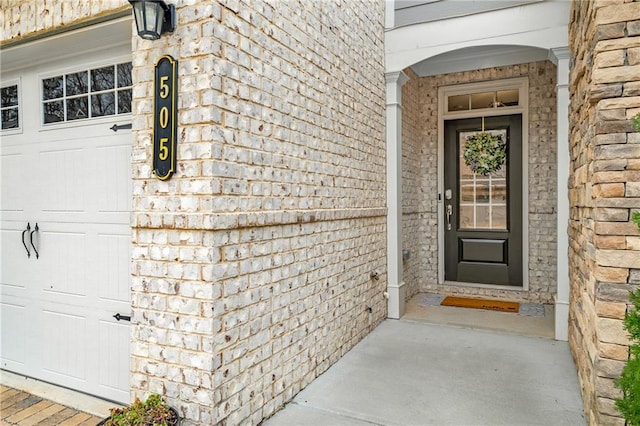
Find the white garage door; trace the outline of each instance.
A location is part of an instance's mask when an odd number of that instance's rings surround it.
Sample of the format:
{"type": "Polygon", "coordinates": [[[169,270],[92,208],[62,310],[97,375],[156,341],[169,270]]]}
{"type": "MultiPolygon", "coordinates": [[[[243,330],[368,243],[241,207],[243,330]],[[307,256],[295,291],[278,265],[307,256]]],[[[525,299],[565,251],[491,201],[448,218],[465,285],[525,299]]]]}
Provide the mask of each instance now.
{"type": "MultiPolygon", "coordinates": [[[[56,56],[65,58],[2,73],[2,129],[0,144],[1,170],[0,288],[1,364],[4,369],[120,402],[129,402],[129,321],[114,319],[115,314],[130,315],[129,284],[131,185],[131,130],[111,127],[131,123],[131,84],[130,45],[126,45],[70,57],[63,50],[56,56]]],[[[10,66],[4,59],[3,68],[10,66]]]]}

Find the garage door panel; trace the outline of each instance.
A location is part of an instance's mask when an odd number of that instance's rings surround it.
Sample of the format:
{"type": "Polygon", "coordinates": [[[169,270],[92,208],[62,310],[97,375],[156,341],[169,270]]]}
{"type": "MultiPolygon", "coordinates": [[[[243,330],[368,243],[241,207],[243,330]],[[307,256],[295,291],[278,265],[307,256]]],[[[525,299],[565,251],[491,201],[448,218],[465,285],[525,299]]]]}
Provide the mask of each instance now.
{"type": "Polygon", "coordinates": [[[27,176],[29,170],[25,155],[20,153],[9,154],[4,152],[0,157],[0,170],[2,174],[0,189],[0,209],[3,213],[10,212],[24,212],[27,198],[23,196],[23,189],[21,185],[17,185],[16,182],[24,182],[27,176]]]}
{"type": "Polygon", "coordinates": [[[122,301],[128,303],[130,296],[130,288],[129,283],[130,279],[129,262],[123,263],[121,259],[130,259],[131,239],[129,235],[109,234],[99,234],[97,240],[97,267],[95,276],[98,282],[99,294],[99,298],[117,301],[122,301]]]}
{"type": "MultiPolygon", "coordinates": [[[[41,288],[51,294],[62,293],[69,295],[84,296],[88,295],[86,268],[88,254],[87,249],[87,234],[82,232],[54,232],[43,230],[40,234],[40,260],[43,264],[42,273],[41,288]]],[[[47,227],[46,222],[42,227],[47,227]]]]}
{"type": "Polygon", "coordinates": [[[87,171],[85,149],[61,149],[54,151],[45,151],[39,153],[40,182],[44,183],[41,194],[44,212],[84,212],[86,207],[86,195],[85,186],[90,177],[87,171]]]}
{"type": "Polygon", "coordinates": [[[5,222],[3,226],[14,229],[0,229],[0,252],[3,254],[0,257],[0,290],[2,295],[12,294],[24,296],[24,292],[29,282],[29,275],[25,272],[34,266],[27,255],[27,247],[33,256],[33,251],[30,246],[28,233],[24,232],[24,240],[27,245],[26,249],[23,244],[23,232],[26,229],[27,223],[9,223],[5,222]]]}
{"type": "Polygon", "coordinates": [[[100,386],[116,390],[128,389],[130,377],[130,360],[129,353],[130,327],[128,323],[116,323],[113,320],[109,321],[100,321],[99,328],[99,347],[98,356],[100,365],[109,367],[100,369],[99,380],[100,386]]]}
{"type": "Polygon", "coordinates": [[[0,339],[0,356],[2,359],[3,367],[7,367],[7,362],[14,366],[18,365],[22,366],[25,362],[26,350],[26,336],[29,336],[26,318],[28,318],[24,304],[11,303],[4,300],[0,303],[0,325],[2,332],[0,339]]]}
{"type": "Polygon", "coordinates": [[[104,213],[117,212],[125,212],[127,213],[131,211],[131,162],[130,157],[131,149],[129,145],[124,146],[119,146],[99,147],[97,150],[97,165],[96,169],[97,183],[97,187],[95,193],[98,197],[97,204],[98,208],[98,212],[104,213]]]}
{"type": "Polygon", "coordinates": [[[42,321],[44,345],[43,370],[67,377],[82,380],[87,380],[87,318],[80,315],[74,315],[59,311],[60,307],[43,310],[42,321]]]}

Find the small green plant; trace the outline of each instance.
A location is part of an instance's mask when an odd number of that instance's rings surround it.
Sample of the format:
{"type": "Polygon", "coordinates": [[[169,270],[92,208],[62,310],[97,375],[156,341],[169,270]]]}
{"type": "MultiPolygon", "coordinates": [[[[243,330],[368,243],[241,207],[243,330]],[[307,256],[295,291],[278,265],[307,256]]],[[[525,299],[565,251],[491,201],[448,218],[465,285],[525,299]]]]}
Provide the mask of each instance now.
{"type": "Polygon", "coordinates": [[[640,133],[640,113],[639,111],[632,119],[632,124],[635,130],[635,131],[640,133]]]}
{"type": "Polygon", "coordinates": [[[115,408],[110,410],[111,416],[101,425],[108,426],[168,426],[175,425],[179,422],[176,414],[162,399],[159,394],[151,394],[144,403],[137,398],[131,406],[124,408],[115,408]]]}
{"type": "Polygon", "coordinates": [[[616,382],[617,387],[621,389],[623,393],[623,397],[616,400],[616,406],[626,420],[629,426],[640,426],[640,290],[630,293],[630,301],[634,307],[626,312],[624,320],[624,326],[630,336],[631,343],[630,350],[630,356],[620,376],[616,382]]]}
{"type": "Polygon", "coordinates": [[[640,211],[636,211],[632,213],[631,219],[638,227],[640,231],[640,211]]]}
{"type": "MultiPolygon", "coordinates": [[[[627,425],[632,426],[640,426],[640,288],[634,292],[630,293],[629,299],[633,307],[627,310],[623,323],[625,330],[629,333],[631,344],[629,349],[630,355],[628,360],[620,376],[616,381],[616,386],[622,390],[623,396],[616,400],[616,406],[626,420],[627,425]]],[[[640,212],[636,211],[632,215],[631,219],[637,226],[640,231],[640,212]]],[[[638,126],[640,126],[640,114],[634,118],[638,119],[638,126]]],[[[636,126],[636,120],[633,125],[636,126]]]]}

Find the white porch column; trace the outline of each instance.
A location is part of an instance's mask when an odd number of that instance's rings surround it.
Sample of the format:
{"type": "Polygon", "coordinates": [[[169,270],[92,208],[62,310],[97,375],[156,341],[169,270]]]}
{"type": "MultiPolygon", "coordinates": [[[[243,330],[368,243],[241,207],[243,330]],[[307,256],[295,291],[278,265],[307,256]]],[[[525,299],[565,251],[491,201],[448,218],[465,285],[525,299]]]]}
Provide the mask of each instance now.
{"type": "Polygon", "coordinates": [[[402,86],[409,78],[401,71],[386,74],[386,90],[387,98],[386,109],[387,113],[386,124],[387,157],[387,234],[388,318],[398,319],[404,314],[405,296],[402,265],[402,107],[401,102],[402,86]]]}
{"type": "Polygon", "coordinates": [[[569,289],[569,244],[568,237],[569,215],[569,201],[568,184],[570,163],[569,144],[569,94],[568,90],[569,76],[569,49],[565,47],[551,49],[550,58],[557,66],[557,292],[555,302],[555,340],[568,341],[569,289]]]}

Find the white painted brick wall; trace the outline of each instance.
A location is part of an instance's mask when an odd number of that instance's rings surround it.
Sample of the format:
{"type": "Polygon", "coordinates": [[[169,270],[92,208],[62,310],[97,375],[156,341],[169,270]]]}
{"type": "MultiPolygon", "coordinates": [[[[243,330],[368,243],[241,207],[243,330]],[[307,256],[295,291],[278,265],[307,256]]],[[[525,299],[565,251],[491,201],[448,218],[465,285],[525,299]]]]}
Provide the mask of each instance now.
{"type": "Polygon", "coordinates": [[[134,165],[134,323],[136,395],[157,391],[167,396],[185,414],[186,424],[256,424],[272,414],[349,349],[386,316],[385,217],[384,81],[381,3],[281,2],[223,2],[178,8],[179,26],[174,34],[152,43],[134,39],[135,120],[134,165]],[[151,155],[151,65],[160,54],[170,54],[180,61],[179,161],[177,174],[166,183],[153,179],[148,162],[151,155]],[[369,277],[374,268],[384,277],[378,282],[369,277]]]}

